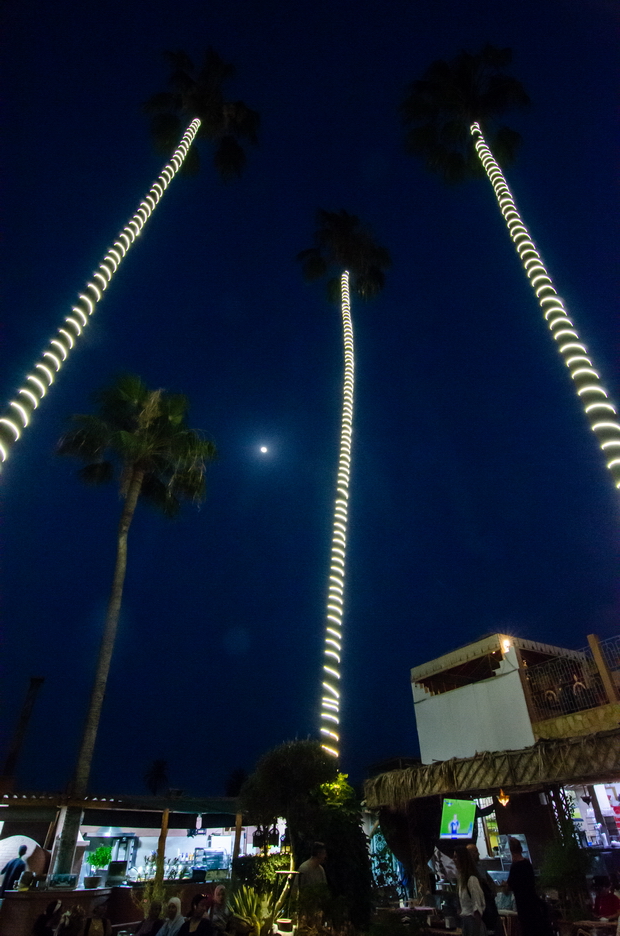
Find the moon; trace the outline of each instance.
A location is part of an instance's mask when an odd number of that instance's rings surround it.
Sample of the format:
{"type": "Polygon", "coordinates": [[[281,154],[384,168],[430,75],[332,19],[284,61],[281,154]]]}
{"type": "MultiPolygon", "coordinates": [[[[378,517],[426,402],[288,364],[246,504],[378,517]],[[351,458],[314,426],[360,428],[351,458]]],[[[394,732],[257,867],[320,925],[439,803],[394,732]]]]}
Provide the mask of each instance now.
{"type": "Polygon", "coordinates": [[[260,452],[262,453],[266,453],[268,452],[268,448],[265,446],[261,446],[260,448],[260,452]]]}

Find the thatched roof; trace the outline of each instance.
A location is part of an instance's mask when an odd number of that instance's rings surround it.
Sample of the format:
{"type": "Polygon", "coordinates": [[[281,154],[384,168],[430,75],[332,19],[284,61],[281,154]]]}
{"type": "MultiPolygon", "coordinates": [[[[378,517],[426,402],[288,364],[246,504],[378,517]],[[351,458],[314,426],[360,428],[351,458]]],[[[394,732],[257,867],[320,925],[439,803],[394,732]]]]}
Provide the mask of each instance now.
{"type": "Polygon", "coordinates": [[[440,794],[464,793],[480,796],[496,794],[501,787],[508,792],[523,792],[552,785],[595,783],[609,781],[620,776],[620,728],[589,735],[563,739],[541,740],[531,747],[520,750],[481,753],[469,758],[454,758],[446,761],[384,773],[365,781],[365,797],[368,808],[376,809],[382,806],[397,807],[417,798],[440,794]]]}

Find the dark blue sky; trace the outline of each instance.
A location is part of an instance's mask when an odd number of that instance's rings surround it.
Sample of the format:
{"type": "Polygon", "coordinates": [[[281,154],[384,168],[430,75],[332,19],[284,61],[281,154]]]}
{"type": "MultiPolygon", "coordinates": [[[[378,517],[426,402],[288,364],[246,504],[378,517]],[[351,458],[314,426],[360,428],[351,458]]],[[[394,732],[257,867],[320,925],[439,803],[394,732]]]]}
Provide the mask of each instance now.
{"type": "Polygon", "coordinates": [[[509,6],[488,0],[272,2],[40,2],[9,0],[4,4],[2,194],[2,400],[9,398],[163,164],[150,148],[141,102],[166,84],[163,48],[183,48],[195,56],[210,43],[239,70],[230,92],[262,113],[260,141],[239,184],[219,184],[205,156],[200,177],[175,180],[1,476],[2,671],[5,737],[14,722],[30,675],[46,676],[19,771],[22,787],[60,788],[69,778],[93,669],[113,563],[119,503],[116,492],[82,489],[72,464],[53,455],[67,415],[89,409],[89,395],[120,370],[137,371],[148,383],[190,396],[190,423],[214,438],[221,457],[210,473],[208,502],[171,524],[143,508],[132,527],[125,604],[92,777],[95,792],[139,792],[145,767],[156,757],[168,758],[172,784],[192,792],[221,793],[226,775],[282,740],[316,731],[327,564],[338,436],[341,352],[338,310],[325,304],[321,286],[304,286],[293,255],[311,243],[316,207],[359,213],[394,257],[387,288],[375,303],[354,307],[358,372],[343,676],[343,768],[359,778],[367,763],[416,750],[408,668],[493,630],[580,648],[589,632],[614,633],[620,611],[618,498],[516,258],[489,186],[483,180],[449,190],[403,152],[397,110],[404,88],[433,61],[489,42],[514,48],[513,72],[526,86],[534,106],[509,120],[525,137],[518,165],[507,174],[516,201],[613,398],[620,400],[616,251],[619,224],[617,172],[618,18],[612,0],[525,0],[509,6]]]}

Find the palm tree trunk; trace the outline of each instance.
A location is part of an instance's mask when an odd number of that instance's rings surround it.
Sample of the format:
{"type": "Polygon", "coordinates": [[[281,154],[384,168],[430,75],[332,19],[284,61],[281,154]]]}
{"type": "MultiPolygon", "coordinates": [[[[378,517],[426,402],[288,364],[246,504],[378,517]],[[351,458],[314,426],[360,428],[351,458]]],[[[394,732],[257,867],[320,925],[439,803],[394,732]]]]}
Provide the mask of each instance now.
{"type": "Polygon", "coordinates": [[[341,278],[341,308],[343,328],[344,364],[343,399],[342,405],[340,446],[330,565],[326,624],[324,641],[323,690],[320,720],[320,731],[323,749],[338,759],[340,738],[338,733],[340,705],[340,675],[343,608],[347,535],[349,483],[350,476],[354,388],[354,344],[349,295],[349,272],[343,271],[341,278]]]}
{"type": "Polygon", "coordinates": [[[0,466],[7,458],[11,449],[29,423],[32,414],[48,391],[55,379],[56,374],[64,364],[111,280],[184,161],[201,124],[197,117],[189,125],[178,147],[127,224],[119,234],[117,239],[107,251],[92,278],[85,286],[76,303],[28,375],[16,395],[0,413],[0,466]]]}
{"type": "Polygon", "coordinates": [[[484,138],[479,123],[473,123],[470,128],[478,156],[490,181],[509,232],[557,347],[559,353],[568,368],[578,396],[597,440],[604,453],[606,466],[611,473],[616,487],[620,489],[620,423],[615,419],[616,409],[610,402],[587,350],[570,319],[524,223],[518,211],[505,179],[484,138]]]}
{"type": "MultiPolygon", "coordinates": [[[[107,609],[105,625],[99,652],[97,667],[73,780],[70,789],[70,795],[77,800],[83,800],[86,795],[94,748],[116,635],[120,613],[127,561],[127,539],[144,478],[144,471],[135,469],[132,473],[124,503],[118,529],[117,554],[112,586],[107,609]]],[[[58,848],[55,873],[70,874],[82,812],[82,805],[69,805],[58,848]]]]}

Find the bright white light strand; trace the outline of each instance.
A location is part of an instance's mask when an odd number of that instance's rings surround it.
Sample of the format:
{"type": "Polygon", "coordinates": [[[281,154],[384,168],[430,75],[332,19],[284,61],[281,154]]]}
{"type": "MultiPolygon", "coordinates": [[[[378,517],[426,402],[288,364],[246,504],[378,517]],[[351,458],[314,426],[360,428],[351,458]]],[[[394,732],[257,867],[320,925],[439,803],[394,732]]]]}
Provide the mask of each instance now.
{"type": "Polygon", "coordinates": [[[20,437],[24,428],[29,424],[32,413],[46,394],[69,355],[115,273],[182,164],[201,124],[200,119],[194,119],[187,128],[178,147],[129,222],[119,234],[117,240],[104,256],[91,281],[87,283],[70,315],[65,318],[63,325],[49,342],[39,361],[35,363],[32,372],[26,375],[23,385],[17,390],[16,399],[10,401],[0,417],[0,462],[6,461],[11,447],[20,437]]]}
{"type": "Polygon", "coordinates": [[[333,526],[324,646],[324,655],[320,725],[322,748],[335,758],[339,757],[340,692],[339,687],[341,672],[343,602],[347,537],[349,485],[350,476],[354,388],[354,344],[350,309],[349,274],[346,270],[341,277],[341,306],[343,329],[344,359],[344,373],[340,444],[333,526]]]}
{"type": "MultiPolygon", "coordinates": [[[[479,124],[475,122],[470,128],[478,155],[492,185],[510,234],[560,354],[568,368],[585,413],[603,451],[620,447],[620,423],[609,417],[617,414],[616,408],[608,401],[608,395],[584,345],[559,296],[524,223],[516,208],[514,200],[505,179],[482,134],[479,124]]],[[[620,488],[620,459],[612,456],[604,462],[613,477],[616,488],[620,488]]]]}

